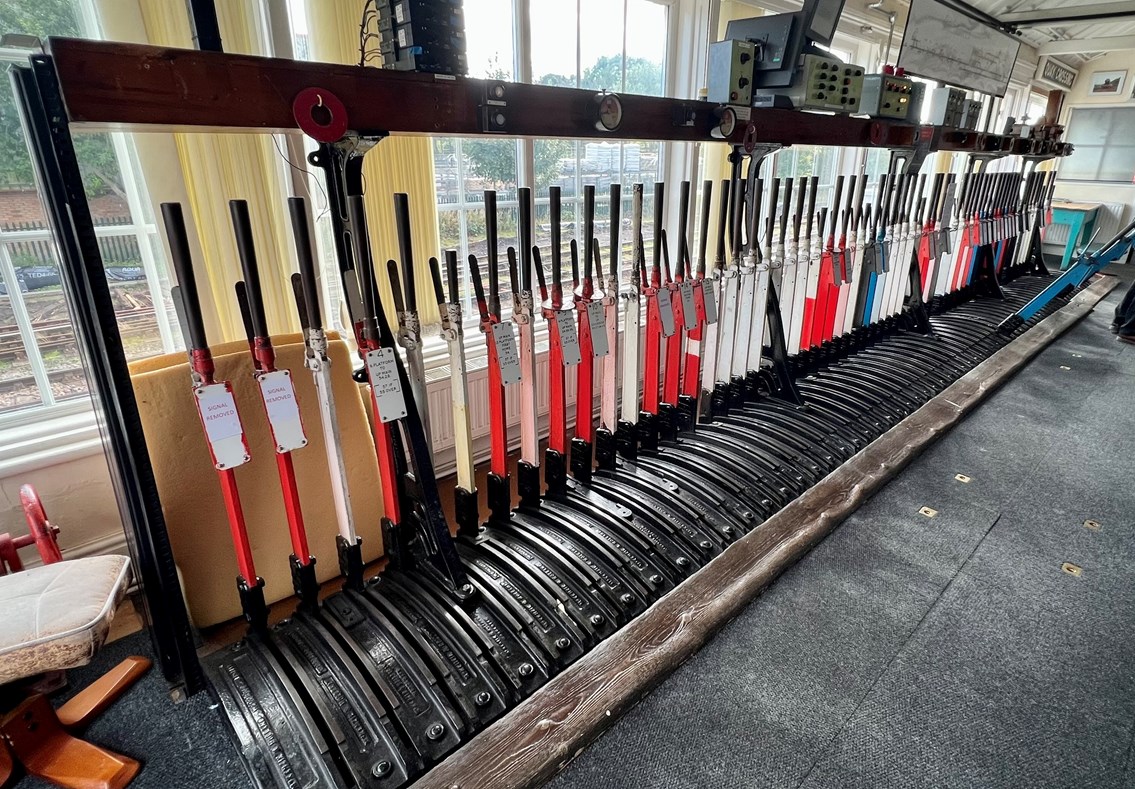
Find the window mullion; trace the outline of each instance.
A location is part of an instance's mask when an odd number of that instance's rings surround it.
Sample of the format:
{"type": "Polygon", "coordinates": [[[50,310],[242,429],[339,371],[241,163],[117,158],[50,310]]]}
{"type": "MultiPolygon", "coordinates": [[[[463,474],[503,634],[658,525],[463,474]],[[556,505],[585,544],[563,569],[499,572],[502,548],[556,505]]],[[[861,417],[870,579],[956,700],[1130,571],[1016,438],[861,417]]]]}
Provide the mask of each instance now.
{"type": "MultiPolygon", "coordinates": [[[[454,141],[455,160],[457,176],[459,235],[462,260],[467,260],[470,253],[468,234],[467,208],[467,199],[465,189],[465,173],[463,143],[463,139],[457,138],[454,141]]],[[[466,284],[465,292],[467,297],[464,308],[467,313],[471,308],[471,299],[470,295],[473,292],[471,274],[467,266],[461,266],[466,284]]]]}
{"type": "Polygon", "coordinates": [[[514,22],[513,31],[515,82],[533,83],[534,77],[532,72],[531,5],[530,0],[514,0],[513,8],[514,12],[514,22]]]}
{"type": "Polygon", "coordinates": [[[53,405],[55,401],[44,362],[38,346],[30,317],[16,275],[7,244],[0,242],[0,272],[7,287],[14,318],[29,361],[33,376],[39,389],[43,406],[53,405]]]}

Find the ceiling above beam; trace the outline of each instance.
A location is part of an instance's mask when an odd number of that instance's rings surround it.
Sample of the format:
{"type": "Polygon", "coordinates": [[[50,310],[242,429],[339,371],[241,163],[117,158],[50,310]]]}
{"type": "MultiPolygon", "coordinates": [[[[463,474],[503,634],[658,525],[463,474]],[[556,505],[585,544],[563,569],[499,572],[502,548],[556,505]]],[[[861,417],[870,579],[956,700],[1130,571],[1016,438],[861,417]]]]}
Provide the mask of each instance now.
{"type": "Polygon", "coordinates": [[[1073,6],[1063,5],[1052,7],[1001,13],[998,17],[1002,23],[1019,27],[1030,27],[1058,23],[1091,22],[1122,17],[1135,16],[1135,2],[1107,2],[1073,6]]]}
{"type": "Polygon", "coordinates": [[[1052,41],[1038,46],[1038,55],[1063,55],[1108,52],[1135,49],[1135,35],[1083,39],[1075,39],[1052,41]]]}

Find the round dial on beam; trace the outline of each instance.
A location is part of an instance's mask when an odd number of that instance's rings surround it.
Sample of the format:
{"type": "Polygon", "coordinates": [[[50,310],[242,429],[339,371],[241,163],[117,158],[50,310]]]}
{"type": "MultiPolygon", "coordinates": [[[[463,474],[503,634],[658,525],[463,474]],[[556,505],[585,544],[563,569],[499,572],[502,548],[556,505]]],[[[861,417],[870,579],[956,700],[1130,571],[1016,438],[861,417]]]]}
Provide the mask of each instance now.
{"type": "Polygon", "coordinates": [[[736,112],[733,108],[728,106],[717,109],[715,112],[718,118],[718,124],[712,131],[710,135],[717,139],[727,139],[731,137],[736,129],[738,120],[736,112]]]}
{"type": "Polygon", "coordinates": [[[610,132],[615,131],[621,123],[623,118],[623,108],[621,100],[618,96],[612,93],[603,92],[596,95],[597,117],[595,125],[598,130],[610,132]]]}

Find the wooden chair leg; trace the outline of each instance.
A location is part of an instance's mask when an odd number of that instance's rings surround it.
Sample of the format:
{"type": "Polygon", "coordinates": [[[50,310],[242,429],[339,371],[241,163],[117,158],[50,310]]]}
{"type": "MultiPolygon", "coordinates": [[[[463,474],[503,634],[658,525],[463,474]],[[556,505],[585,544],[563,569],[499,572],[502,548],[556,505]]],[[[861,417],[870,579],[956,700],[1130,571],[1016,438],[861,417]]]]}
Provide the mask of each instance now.
{"type": "Polygon", "coordinates": [[[124,693],[152,666],[151,661],[145,657],[133,656],[127,658],[74,696],[58,709],[57,715],[61,724],[68,729],[84,727],[124,693]]]}
{"type": "Polygon", "coordinates": [[[5,742],[0,737],[0,787],[6,787],[14,771],[14,762],[5,742]]]}
{"type": "Polygon", "coordinates": [[[63,728],[50,703],[44,696],[34,695],[24,701],[0,723],[0,733],[14,756],[23,766],[28,773],[67,789],[123,789],[140,770],[140,763],[133,759],[116,754],[74,737],[63,728]]]}

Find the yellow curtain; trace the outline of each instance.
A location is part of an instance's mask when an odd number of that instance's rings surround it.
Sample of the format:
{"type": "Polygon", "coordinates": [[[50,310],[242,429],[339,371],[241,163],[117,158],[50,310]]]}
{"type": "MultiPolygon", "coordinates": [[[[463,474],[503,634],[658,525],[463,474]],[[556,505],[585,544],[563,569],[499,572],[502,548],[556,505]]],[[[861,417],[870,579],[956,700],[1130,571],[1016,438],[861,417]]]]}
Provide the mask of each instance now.
{"type": "MultiPolygon", "coordinates": [[[[425,324],[440,321],[432,294],[433,287],[427,263],[430,256],[437,256],[437,216],[434,189],[434,173],[430,138],[422,136],[398,136],[381,140],[364,158],[363,172],[368,221],[379,289],[386,310],[393,318],[393,305],[385,261],[399,258],[392,195],[398,191],[408,194],[411,219],[411,230],[415,264],[415,280],[421,318],[425,324]]],[[[308,0],[307,9],[310,55],[315,60],[334,63],[356,65],[359,59],[359,24],[363,14],[364,0],[308,0]]]]}
{"type": "MultiPolygon", "coordinates": [[[[288,277],[293,267],[290,228],[285,209],[286,187],[280,171],[280,155],[271,136],[262,134],[212,134],[190,133],[174,135],[189,201],[189,212],[203,248],[203,277],[199,277],[203,303],[211,300],[216,311],[210,337],[213,343],[243,338],[244,331],[233,288],[241,273],[228,206],[229,199],[245,199],[248,203],[261,275],[268,329],[273,335],[300,330],[288,277]]],[[[192,48],[190,27],[185,4],[166,0],[138,0],[148,40],[155,45],[192,48]]],[[[228,0],[217,7],[224,49],[229,52],[260,55],[257,9],[250,0],[228,0]]]]}

